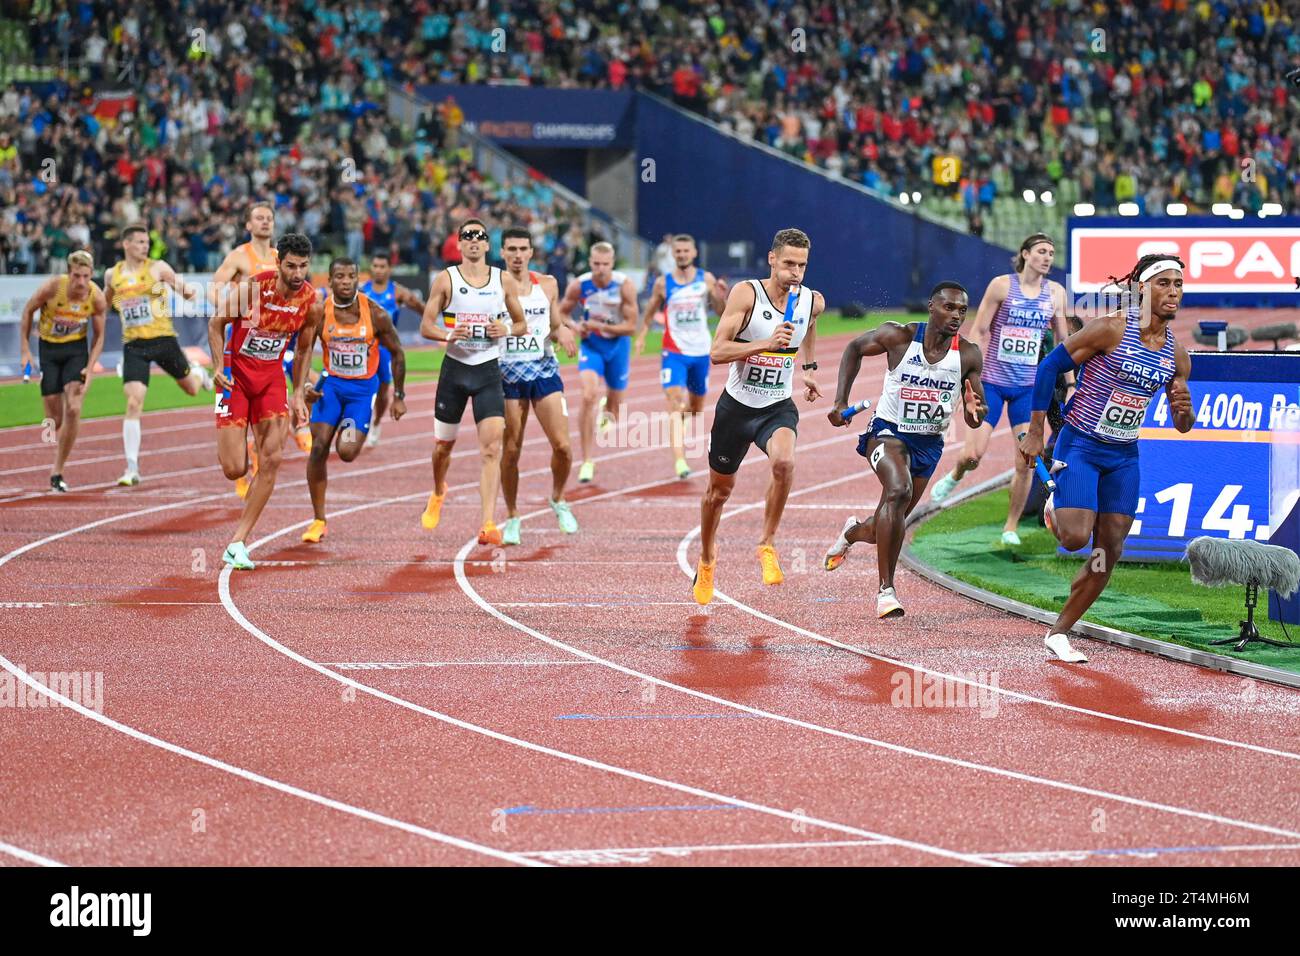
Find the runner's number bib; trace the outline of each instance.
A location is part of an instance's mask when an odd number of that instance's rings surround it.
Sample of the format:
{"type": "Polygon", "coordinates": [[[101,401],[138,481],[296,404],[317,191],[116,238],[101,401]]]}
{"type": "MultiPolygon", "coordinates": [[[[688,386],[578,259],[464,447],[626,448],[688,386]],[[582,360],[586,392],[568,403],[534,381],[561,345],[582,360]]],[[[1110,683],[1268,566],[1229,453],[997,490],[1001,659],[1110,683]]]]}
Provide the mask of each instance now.
{"type": "Polygon", "coordinates": [[[1001,330],[997,353],[997,357],[1003,362],[1015,365],[1034,366],[1038,365],[1042,334],[1041,330],[1022,326],[1004,326],[1001,330]]]}
{"type": "Polygon", "coordinates": [[[1095,430],[1098,434],[1121,441],[1132,441],[1137,439],[1139,431],[1144,420],[1146,408],[1150,400],[1150,396],[1136,396],[1120,390],[1113,390],[1102,411],[1095,430]]]}
{"type": "Polygon", "coordinates": [[[739,386],[745,392],[757,398],[768,399],[784,397],[787,393],[787,384],[793,375],[794,355],[775,352],[763,352],[746,358],[739,386]]]}
{"type": "Polygon", "coordinates": [[[369,358],[368,346],[367,342],[341,342],[331,340],[329,350],[330,374],[350,378],[363,377],[369,358]]]}
{"type": "Polygon", "coordinates": [[[137,296],[120,299],[117,303],[119,314],[125,327],[134,328],[149,324],[153,319],[150,296],[137,296]]]}
{"type": "Polygon", "coordinates": [[[250,330],[241,347],[240,354],[263,361],[272,362],[279,362],[290,336],[286,333],[265,332],[254,330],[250,330]]]}
{"type": "Polygon", "coordinates": [[[899,412],[897,426],[899,431],[914,434],[939,434],[943,432],[952,409],[952,392],[938,388],[901,386],[899,390],[899,412]]]}

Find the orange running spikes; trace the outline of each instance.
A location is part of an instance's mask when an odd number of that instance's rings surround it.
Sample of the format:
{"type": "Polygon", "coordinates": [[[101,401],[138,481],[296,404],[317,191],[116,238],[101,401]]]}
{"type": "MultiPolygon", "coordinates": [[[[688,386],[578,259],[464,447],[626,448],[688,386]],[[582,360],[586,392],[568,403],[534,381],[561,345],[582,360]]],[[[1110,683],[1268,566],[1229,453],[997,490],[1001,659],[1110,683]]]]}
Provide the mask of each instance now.
{"type": "Polygon", "coordinates": [[[780,567],[775,547],[770,545],[760,545],[756,550],[762,569],[762,577],[764,585],[777,585],[782,583],[784,579],[783,573],[780,567]]]}
{"type": "Polygon", "coordinates": [[[251,483],[251,478],[244,476],[235,480],[235,493],[242,499],[246,499],[251,483]]]}
{"type": "Polygon", "coordinates": [[[314,519],[303,534],[301,540],[308,543],[319,543],[322,538],[326,536],[327,530],[325,520],[314,519]]]}
{"type": "Polygon", "coordinates": [[[299,449],[304,453],[310,453],[312,446],[312,435],[308,428],[304,427],[295,431],[294,438],[299,449]]]}
{"type": "Polygon", "coordinates": [[[490,520],[480,531],[478,537],[478,544],[483,545],[501,546],[503,540],[502,531],[490,520]]]}
{"type": "Polygon", "coordinates": [[[697,562],[696,573],[693,582],[693,595],[697,603],[703,606],[708,604],[712,601],[714,594],[714,576],[715,564],[705,563],[702,559],[697,562]]]}
{"type": "Polygon", "coordinates": [[[421,517],[421,524],[427,530],[434,530],[439,524],[441,510],[445,496],[445,492],[441,496],[435,493],[431,494],[425,510],[421,517]]]}

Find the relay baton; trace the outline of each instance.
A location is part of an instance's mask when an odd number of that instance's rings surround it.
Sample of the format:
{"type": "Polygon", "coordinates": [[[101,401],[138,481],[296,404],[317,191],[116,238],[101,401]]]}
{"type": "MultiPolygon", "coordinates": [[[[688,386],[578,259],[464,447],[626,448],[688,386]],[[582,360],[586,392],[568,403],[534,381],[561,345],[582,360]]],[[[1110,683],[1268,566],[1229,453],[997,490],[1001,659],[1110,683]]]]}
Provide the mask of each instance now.
{"type": "Polygon", "coordinates": [[[23,375],[23,382],[30,382],[32,371],[32,365],[29,360],[24,366],[23,375]]]}
{"type": "MultiPolygon", "coordinates": [[[[1050,474],[1043,461],[1041,456],[1035,456],[1034,464],[1036,476],[1044,486],[1049,494],[1054,493],[1056,489],[1056,483],[1050,474]]],[[[1022,433],[1016,437],[1022,441],[1026,433],[1022,433]]]]}
{"type": "Polygon", "coordinates": [[[864,399],[845,409],[841,412],[841,416],[846,425],[857,414],[865,410],[871,406],[872,402],[868,399],[864,399]]]}

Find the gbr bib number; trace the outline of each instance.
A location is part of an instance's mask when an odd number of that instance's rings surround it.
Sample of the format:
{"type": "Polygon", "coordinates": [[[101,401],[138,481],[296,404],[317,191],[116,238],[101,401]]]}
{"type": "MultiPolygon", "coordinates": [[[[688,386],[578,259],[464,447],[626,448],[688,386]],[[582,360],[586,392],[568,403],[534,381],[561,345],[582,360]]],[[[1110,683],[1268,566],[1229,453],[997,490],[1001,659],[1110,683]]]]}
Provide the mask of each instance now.
{"type": "Polygon", "coordinates": [[[289,336],[287,334],[250,330],[240,349],[240,354],[262,361],[271,362],[278,362],[287,344],[289,336]]]}
{"type": "Polygon", "coordinates": [[[141,296],[119,299],[118,306],[119,314],[125,327],[134,328],[149,324],[153,318],[149,297],[141,296]]]}
{"type": "Polygon", "coordinates": [[[1004,326],[1001,331],[997,353],[998,360],[1008,364],[1030,366],[1037,366],[1042,334],[1040,329],[1017,326],[1004,326]]]}
{"type": "Polygon", "coordinates": [[[369,351],[367,343],[331,342],[329,349],[329,374],[349,378],[364,377],[368,365],[369,351]]]}
{"type": "Polygon", "coordinates": [[[1138,437],[1150,397],[1133,395],[1119,390],[1114,390],[1109,397],[1096,426],[1096,432],[1108,438],[1120,441],[1135,441],[1138,437]]]}

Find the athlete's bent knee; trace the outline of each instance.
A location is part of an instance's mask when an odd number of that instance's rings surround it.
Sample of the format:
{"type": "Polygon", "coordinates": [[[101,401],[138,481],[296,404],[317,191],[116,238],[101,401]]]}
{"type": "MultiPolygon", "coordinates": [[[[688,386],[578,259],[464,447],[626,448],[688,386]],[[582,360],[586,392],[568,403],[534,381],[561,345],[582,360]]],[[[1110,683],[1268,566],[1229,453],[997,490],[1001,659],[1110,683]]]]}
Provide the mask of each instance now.
{"type": "Polygon", "coordinates": [[[773,478],[777,481],[782,482],[789,482],[793,481],[795,465],[793,458],[779,458],[772,461],[771,466],[773,478]]]}
{"type": "Polygon", "coordinates": [[[982,456],[969,455],[959,463],[965,471],[970,471],[976,469],[980,464],[982,460],[982,456]]]}
{"type": "Polygon", "coordinates": [[[1062,528],[1058,540],[1067,551],[1077,551],[1087,546],[1091,538],[1091,534],[1085,531],[1080,531],[1076,529],[1068,529],[1062,528]]]}

